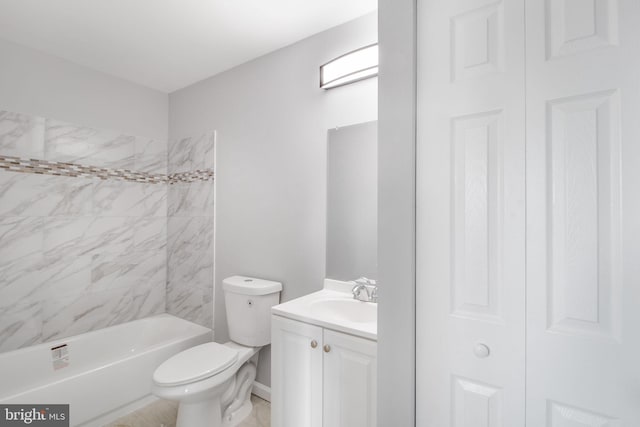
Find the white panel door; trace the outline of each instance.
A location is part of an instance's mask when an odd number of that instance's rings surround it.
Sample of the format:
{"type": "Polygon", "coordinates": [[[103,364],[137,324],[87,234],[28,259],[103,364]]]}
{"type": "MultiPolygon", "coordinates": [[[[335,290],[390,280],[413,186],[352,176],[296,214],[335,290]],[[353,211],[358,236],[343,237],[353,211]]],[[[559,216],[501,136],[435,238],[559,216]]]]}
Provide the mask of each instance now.
{"type": "Polygon", "coordinates": [[[324,329],[324,358],[323,423],[324,427],[376,427],[377,375],[377,342],[324,329]]]}
{"type": "Polygon", "coordinates": [[[272,320],[272,397],[271,408],[272,426],[277,427],[322,427],[322,328],[304,323],[287,319],[273,315],[272,320]]]}
{"type": "Polygon", "coordinates": [[[417,426],[422,427],[522,427],[525,423],[525,196],[524,0],[418,0],[417,252],[417,426]]]}
{"type": "Polygon", "coordinates": [[[527,355],[527,425],[531,427],[640,427],[640,36],[640,2],[636,0],[527,0],[527,355]]]}

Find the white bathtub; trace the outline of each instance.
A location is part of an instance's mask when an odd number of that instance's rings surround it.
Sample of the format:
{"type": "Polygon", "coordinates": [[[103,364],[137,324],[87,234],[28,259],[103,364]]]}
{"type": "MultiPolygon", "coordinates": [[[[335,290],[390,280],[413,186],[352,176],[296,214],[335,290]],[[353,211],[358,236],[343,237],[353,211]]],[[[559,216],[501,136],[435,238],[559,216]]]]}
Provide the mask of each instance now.
{"type": "MultiPolygon", "coordinates": [[[[152,372],[166,359],[182,350],[212,340],[212,330],[167,314],[163,314],[35,346],[0,354],[0,403],[43,404],[70,404],[70,420],[72,426],[101,426],[123,414],[153,400],[151,393],[152,372]],[[68,351],[68,366],[55,369],[52,349],[65,344],[68,351]]],[[[55,365],[66,365],[65,361],[57,361],[55,365]]]]}

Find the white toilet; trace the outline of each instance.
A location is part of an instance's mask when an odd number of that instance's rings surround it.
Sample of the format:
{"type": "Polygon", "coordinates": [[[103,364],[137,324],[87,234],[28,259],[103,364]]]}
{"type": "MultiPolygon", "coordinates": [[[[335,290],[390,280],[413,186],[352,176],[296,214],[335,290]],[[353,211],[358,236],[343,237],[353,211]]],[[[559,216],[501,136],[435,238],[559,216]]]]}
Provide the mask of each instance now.
{"type": "Polygon", "coordinates": [[[250,394],[255,377],[259,349],[270,343],[270,308],[278,303],[282,287],[281,283],[242,276],[234,276],[223,280],[227,319],[231,341],[224,344],[210,342],[186,350],[168,359],[157,368],[153,375],[153,393],[160,398],[179,401],[178,417],[176,427],[234,427],[251,412],[250,394]]]}

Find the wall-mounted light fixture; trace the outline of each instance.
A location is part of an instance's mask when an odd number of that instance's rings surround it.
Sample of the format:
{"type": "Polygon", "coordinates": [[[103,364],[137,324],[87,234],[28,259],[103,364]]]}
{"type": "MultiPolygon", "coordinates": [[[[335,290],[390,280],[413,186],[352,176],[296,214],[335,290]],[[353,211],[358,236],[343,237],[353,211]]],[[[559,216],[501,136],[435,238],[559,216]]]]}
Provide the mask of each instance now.
{"type": "Polygon", "coordinates": [[[320,67],[320,88],[329,89],[373,77],[378,76],[378,43],[360,48],[340,56],[328,62],[320,67]]]}

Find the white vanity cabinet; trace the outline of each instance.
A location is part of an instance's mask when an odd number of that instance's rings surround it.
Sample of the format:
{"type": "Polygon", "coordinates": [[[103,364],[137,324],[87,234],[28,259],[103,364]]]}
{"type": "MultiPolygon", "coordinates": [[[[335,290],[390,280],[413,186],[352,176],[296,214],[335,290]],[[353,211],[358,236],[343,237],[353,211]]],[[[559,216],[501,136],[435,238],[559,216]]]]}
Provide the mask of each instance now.
{"type": "Polygon", "coordinates": [[[377,345],[376,341],[289,319],[276,315],[272,315],[272,399],[271,406],[273,427],[376,427],[376,373],[377,345]]]}
{"type": "Polygon", "coordinates": [[[330,330],[324,328],[323,333],[323,427],[376,427],[377,361],[377,342],[370,340],[330,330]]]}
{"type": "Polygon", "coordinates": [[[272,329],[271,342],[272,369],[271,388],[271,414],[273,427],[322,427],[322,409],[323,355],[322,351],[323,333],[323,328],[292,320],[272,315],[271,325],[272,329]]]}

